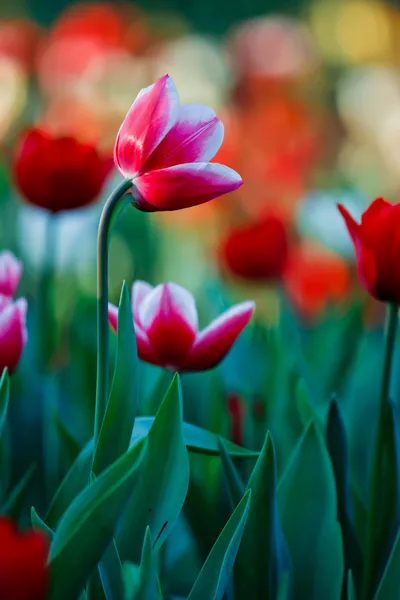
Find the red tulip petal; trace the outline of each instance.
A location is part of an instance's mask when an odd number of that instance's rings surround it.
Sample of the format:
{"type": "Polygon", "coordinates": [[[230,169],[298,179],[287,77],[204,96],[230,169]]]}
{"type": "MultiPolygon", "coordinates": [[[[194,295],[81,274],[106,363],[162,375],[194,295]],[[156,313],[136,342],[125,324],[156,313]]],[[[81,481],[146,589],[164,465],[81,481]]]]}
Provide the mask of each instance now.
{"type": "Polygon", "coordinates": [[[215,320],[205,329],[199,333],[182,368],[185,371],[197,371],[209,369],[218,364],[225,356],[229,351],[239,335],[249,321],[255,309],[255,304],[251,300],[234,306],[215,320]]]}
{"type": "Polygon", "coordinates": [[[242,180],[238,173],[226,166],[214,163],[193,163],[179,165],[147,173],[136,179],[135,183],[144,200],[138,200],[139,207],[146,211],[169,211],[181,209],[201,204],[236,189],[242,185],[242,180]]]}
{"type": "Polygon", "coordinates": [[[174,124],[178,116],[179,104],[178,94],[172,79],[167,74],[157,80],[153,85],[141,90],[126,116],[118,133],[114,150],[114,162],[124,176],[133,177],[137,175],[146,161],[174,124]]]}
{"type": "Polygon", "coordinates": [[[23,269],[22,262],[17,259],[10,251],[6,250],[1,252],[0,253],[0,294],[4,294],[9,296],[13,296],[21,278],[23,269]]]}
{"type": "Polygon", "coordinates": [[[177,121],[143,166],[143,173],[185,163],[200,162],[208,162],[215,156],[222,143],[224,135],[224,128],[222,123],[211,108],[205,105],[197,104],[188,104],[179,106],[179,113],[177,121]]]}
{"type": "Polygon", "coordinates": [[[146,296],[139,308],[139,314],[141,325],[146,332],[153,348],[159,360],[159,364],[177,368],[186,357],[196,336],[197,330],[197,312],[193,296],[185,288],[173,283],[158,285],[146,296]]]}
{"type": "MultiPolygon", "coordinates": [[[[138,322],[134,322],[138,355],[140,359],[153,364],[159,364],[158,358],[156,356],[151,345],[151,343],[147,335],[138,322]]],[[[118,307],[110,303],[109,302],[108,311],[108,315],[109,323],[113,330],[117,332],[118,320],[118,307]]]]}
{"type": "Polygon", "coordinates": [[[140,323],[139,312],[139,307],[141,303],[148,294],[153,290],[153,286],[144,281],[138,280],[133,283],[131,296],[133,313],[136,322],[140,323]]]}
{"type": "Polygon", "coordinates": [[[382,212],[389,208],[394,206],[382,198],[378,198],[374,200],[363,214],[362,217],[362,223],[361,221],[362,226],[368,226],[371,222],[376,224],[376,219],[382,212]]]}
{"type": "Polygon", "coordinates": [[[8,305],[0,312],[0,373],[6,366],[10,372],[14,371],[20,359],[24,347],[27,341],[26,319],[27,305],[26,299],[22,298],[13,303],[8,305]]]}

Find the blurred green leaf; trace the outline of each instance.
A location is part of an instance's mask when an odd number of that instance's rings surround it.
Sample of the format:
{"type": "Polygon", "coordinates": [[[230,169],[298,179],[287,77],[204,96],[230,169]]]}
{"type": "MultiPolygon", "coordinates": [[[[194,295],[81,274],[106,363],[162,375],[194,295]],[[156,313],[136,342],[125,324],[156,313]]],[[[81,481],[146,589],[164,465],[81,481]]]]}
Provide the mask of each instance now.
{"type": "Polygon", "coordinates": [[[366,531],[367,515],[367,509],[361,497],[360,492],[352,481],[351,490],[351,495],[352,503],[354,514],[354,525],[357,537],[358,542],[361,548],[364,547],[366,531]]]}
{"type": "Polygon", "coordinates": [[[400,531],[399,531],[381,579],[376,593],[373,600],[398,600],[399,596],[399,584],[400,562],[400,531]]]}
{"type": "Polygon", "coordinates": [[[210,552],[199,574],[189,595],[188,600],[221,600],[223,597],[228,584],[246,523],[250,506],[251,496],[250,489],[244,496],[229,519],[210,552]]]}
{"type": "Polygon", "coordinates": [[[338,548],[338,534],[336,517],[337,505],[335,482],[329,455],[320,432],[312,423],[301,438],[289,464],[280,481],[278,489],[278,505],[284,534],[288,544],[293,566],[293,600],[321,600],[340,600],[343,576],[343,560],[341,554],[341,540],[338,548]],[[322,560],[321,553],[325,554],[329,550],[333,556],[322,560]],[[328,550],[323,553],[325,546],[328,550]]]}
{"type": "Polygon", "coordinates": [[[118,341],[115,371],[107,406],[93,462],[93,473],[99,473],[127,450],[131,439],[136,414],[138,398],[138,360],[135,333],[131,305],[127,285],[124,281],[121,293],[118,314],[118,341]]]}
{"type": "Polygon", "coordinates": [[[50,542],[53,539],[54,535],[54,531],[39,517],[34,507],[31,507],[31,520],[32,526],[35,530],[40,531],[46,535],[49,539],[50,542]]]}
{"type": "Polygon", "coordinates": [[[357,600],[357,598],[354,585],[353,578],[351,571],[349,571],[347,575],[347,600],[357,600]]]}
{"type": "Polygon", "coordinates": [[[239,503],[245,492],[245,486],[235,466],[226,449],[225,443],[221,437],[218,441],[222,465],[225,475],[227,481],[229,494],[231,499],[232,509],[239,503]]]}
{"type": "Polygon", "coordinates": [[[70,600],[80,593],[86,581],[101,558],[112,538],[116,523],[129,497],[132,493],[141,476],[144,456],[148,440],[142,440],[109,467],[74,500],[59,522],[50,550],[49,556],[51,579],[49,598],[56,600],[70,600]]]}
{"type": "Polygon", "coordinates": [[[248,597],[269,600],[275,600],[283,574],[291,571],[291,562],[286,542],[284,538],[277,509],[276,492],[277,481],[275,451],[271,436],[269,431],[266,436],[263,448],[247,485],[247,489],[252,491],[252,499],[247,521],[234,569],[235,579],[235,600],[247,600],[248,597]]]}
{"type": "Polygon", "coordinates": [[[19,518],[24,499],[24,493],[27,486],[31,479],[36,468],[36,464],[32,464],[27,470],[23,476],[7,495],[7,497],[1,507],[0,512],[4,514],[7,514],[17,520],[19,518]]]}
{"type": "Polygon", "coordinates": [[[61,450],[66,458],[69,465],[73,463],[81,451],[82,448],[79,442],[70,431],[58,413],[54,413],[54,421],[58,432],[58,436],[61,448],[61,450]]]}
{"type": "MultiPolygon", "coordinates": [[[[218,444],[219,436],[197,426],[187,423],[183,423],[183,434],[185,443],[189,452],[202,454],[219,456],[220,452],[218,444]]],[[[135,420],[135,424],[132,438],[132,442],[147,435],[151,428],[155,418],[153,417],[140,417],[135,420]]],[[[231,456],[235,456],[243,458],[257,458],[260,452],[248,450],[229,441],[224,439],[225,448],[231,456]]]]}
{"type": "Polygon", "coordinates": [[[107,548],[99,563],[98,568],[105,596],[112,599],[118,599],[123,597],[123,578],[122,567],[117,547],[114,538],[107,548]]]}
{"type": "Polygon", "coordinates": [[[79,493],[87,486],[91,470],[93,455],[93,441],[91,440],[82,450],[72,465],[70,469],[62,481],[53,499],[46,516],[46,521],[51,528],[55,528],[62,516],[79,493]]]}
{"type": "Polygon", "coordinates": [[[161,545],[177,519],[185,500],[189,483],[189,459],[183,435],[182,418],[182,395],[179,375],[176,374],[158,411],[147,437],[148,442],[144,462],[143,474],[139,485],[129,502],[120,522],[117,534],[117,544],[122,560],[138,562],[141,552],[141,547],[147,526],[149,526],[156,546],[161,545]]]}
{"type": "Polygon", "coordinates": [[[355,533],[350,487],[349,461],[347,439],[345,428],[340,410],[336,400],[332,400],[329,409],[326,432],[327,446],[331,460],[336,484],[337,496],[338,503],[337,508],[337,517],[341,526],[343,538],[343,546],[345,565],[345,572],[351,571],[355,578],[357,589],[360,589],[362,572],[363,560],[362,552],[355,533]]]}
{"type": "Polygon", "coordinates": [[[125,600],[162,600],[159,583],[157,569],[157,563],[152,548],[150,528],[147,527],[143,544],[140,566],[139,568],[129,563],[124,563],[125,595],[125,600]]]}
{"type": "Polygon", "coordinates": [[[8,369],[6,367],[1,375],[0,382],[0,439],[2,436],[7,417],[8,408],[9,402],[10,389],[8,369]]]}
{"type": "Polygon", "coordinates": [[[279,583],[277,596],[277,600],[288,600],[290,597],[289,592],[290,594],[290,574],[286,572],[282,576],[279,583]]]}

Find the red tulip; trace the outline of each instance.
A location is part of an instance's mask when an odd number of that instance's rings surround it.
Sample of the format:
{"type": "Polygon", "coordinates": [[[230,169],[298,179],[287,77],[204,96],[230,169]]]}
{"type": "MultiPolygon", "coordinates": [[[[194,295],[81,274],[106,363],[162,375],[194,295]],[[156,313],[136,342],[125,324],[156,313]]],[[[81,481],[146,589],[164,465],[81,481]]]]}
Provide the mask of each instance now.
{"type": "Polygon", "coordinates": [[[288,242],[285,224],[280,218],[271,215],[256,223],[232,230],[221,246],[221,257],[224,264],[234,275],[251,280],[276,280],[281,278],[286,262],[288,251],[288,242]]]}
{"type": "Polygon", "coordinates": [[[215,155],[222,143],[224,132],[223,124],[210,107],[199,104],[180,104],[177,91],[171,78],[167,74],[157,80],[154,84],[140,91],[129,111],[118,133],[114,151],[115,164],[124,177],[132,179],[141,196],[135,200],[141,210],[148,211],[175,210],[201,204],[238,188],[242,183],[242,179],[235,171],[224,165],[209,162],[215,155]]]}
{"type": "Polygon", "coordinates": [[[7,250],[0,252],[0,294],[11,297],[14,295],[22,274],[22,264],[10,251],[7,250]]]}
{"type": "Polygon", "coordinates": [[[24,134],[15,158],[14,168],[16,184],[27,202],[55,213],[62,211],[80,208],[93,202],[100,193],[109,169],[109,163],[101,157],[93,146],[82,143],[71,137],[53,137],[49,134],[33,127],[24,134]]]}
{"type": "Polygon", "coordinates": [[[48,588],[49,576],[46,564],[49,547],[48,541],[43,534],[32,529],[25,532],[18,531],[16,525],[7,516],[0,516],[0,600],[44,600],[48,588]]]}
{"type": "Polygon", "coordinates": [[[400,205],[393,205],[381,198],[375,199],[362,216],[361,225],[356,222],[343,205],[338,205],[354,245],[356,256],[358,273],[361,282],[369,294],[378,300],[388,302],[400,303],[400,279],[397,270],[400,259],[400,205]]]}
{"type": "Polygon", "coordinates": [[[4,368],[8,368],[9,372],[13,372],[17,366],[21,357],[24,347],[27,341],[26,319],[27,303],[25,298],[21,298],[14,302],[9,297],[0,295],[0,374],[3,372],[4,368]]]}
{"type": "MultiPolygon", "coordinates": [[[[145,282],[139,281],[132,286],[132,307],[139,358],[150,363],[178,371],[202,371],[216,366],[226,355],[250,319],[254,310],[254,302],[246,302],[234,306],[223,314],[202,331],[198,331],[198,316],[194,298],[185,288],[173,283],[161,284],[154,288],[145,282]]],[[[116,330],[117,324],[118,310],[116,306],[109,304],[109,323],[116,330]]]]}

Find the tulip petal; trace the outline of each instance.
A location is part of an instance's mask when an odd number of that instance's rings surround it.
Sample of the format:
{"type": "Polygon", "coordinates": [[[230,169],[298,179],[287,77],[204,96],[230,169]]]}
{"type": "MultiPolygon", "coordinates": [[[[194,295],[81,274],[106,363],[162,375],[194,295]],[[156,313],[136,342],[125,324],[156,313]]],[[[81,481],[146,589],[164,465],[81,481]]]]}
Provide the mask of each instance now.
{"type": "Polygon", "coordinates": [[[364,238],[362,226],[358,224],[343,205],[338,204],[338,208],[343,217],[354,246],[357,262],[357,268],[359,277],[362,284],[370,293],[374,295],[374,291],[376,280],[376,262],[373,250],[369,247],[364,238]]]}
{"type": "MultiPolygon", "coordinates": [[[[149,339],[146,333],[141,327],[139,323],[134,322],[135,331],[138,354],[140,359],[153,364],[160,364],[154,352],[149,339]]],[[[118,318],[118,307],[110,303],[109,302],[108,311],[108,315],[109,323],[113,330],[117,332],[118,318]]]]}
{"type": "Polygon", "coordinates": [[[202,162],[208,162],[215,156],[222,143],[224,135],[224,127],[212,108],[199,104],[180,105],[177,121],[143,166],[143,173],[185,163],[202,162]]]}
{"type": "Polygon", "coordinates": [[[139,307],[142,302],[147,295],[153,290],[153,286],[142,280],[138,280],[133,283],[131,295],[133,315],[136,322],[140,323],[139,312],[139,307]]]}
{"type": "Polygon", "coordinates": [[[123,175],[127,177],[133,177],[137,175],[146,161],[174,124],[178,116],[179,104],[178,94],[172,79],[167,74],[157,80],[154,84],[142,90],[138,95],[127,114],[118,133],[114,150],[114,162],[123,175]]]}
{"type": "Polygon", "coordinates": [[[234,306],[215,320],[205,329],[199,333],[191,349],[187,360],[183,365],[182,370],[187,371],[197,371],[209,369],[217,365],[227,354],[241,332],[250,320],[255,308],[254,302],[249,301],[234,306]]]}
{"type": "Polygon", "coordinates": [[[17,259],[10,251],[7,250],[0,252],[0,293],[9,296],[13,296],[21,278],[23,269],[22,262],[17,259]]]}
{"type": "Polygon", "coordinates": [[[179,368],[180,363],[185,359],[196,336],[198,324],[197,319],[197,312],[193,296],[185,288],[173,283],[158,285],[147,295],[139,307],[139,314],[141,325],[146,332],[153,348],[159,359],[159,364],[175,368],[179,368]]]}
{"type": "Polygon", "coordinates": [[[201,204],[238,188],[242,185],[242,179],[238,173],[226,166],[219,164],[198,162],[200,163],[183,164],[147,173],[135,179],[135,184],[143,198],[138,200],[139,208],[145,211],[169,211],[181,209],[201,204]]]}
{"type": "Polygon", "coordinates": [[[22,298],[13,303],[9,304],[0,313],[0,372],[7,366],[10,372],[14,371],[20,359],[24,347],[27,341],[26,319],[27,305],[26,299],[22,298]]]}

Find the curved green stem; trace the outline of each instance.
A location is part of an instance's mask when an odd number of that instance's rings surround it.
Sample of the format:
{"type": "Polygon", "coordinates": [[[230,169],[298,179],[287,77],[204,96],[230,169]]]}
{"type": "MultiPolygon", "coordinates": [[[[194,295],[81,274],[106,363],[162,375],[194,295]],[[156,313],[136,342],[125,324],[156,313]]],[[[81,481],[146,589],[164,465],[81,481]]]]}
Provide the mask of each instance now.
{"type": "Polygon", "coordinates": [[[112,193],[104,206],[101,216],[98,231],[97,264],[97,370],[95,416],[94,431],[94,443],[96,447],[107,404],[108,396],[108,280],[108,259],[109,233],[113,224],[125,205],[133,200],[130,196],[128,201],[122,202],[125,195],[133,186],[132,180],[124,180],[112,193]]]}
{"type": "Polygon", "coordinates": [[[396,339],[398,316],[398,304],[389,304],[387,310],[387,322],[385,348],[382,379],[376,440],[373,452],[368,515],[366,537],[366,556],[361,599],[368,600],[373,597],[379,566],[379,546],[375,543],[380,530],[377,526],[379,518],[381,493],[380,476],[382,461],[385,431],[385,426],[389,396],[394,353],[396,339]]]}
{"type": "Polygon", "coordinates": [[[38,351],[37,355],[39,371],[43,372],[48,368],[51,357],[54,351],[55,337],[54,308],[54,287],[55,267],[57,252],[57,233],[58,217],[49,213],[46,217],[44,241],[44,255],[42,263],[42,270],[40,275],[37,304],[37,329],[36,333],[38,342],[38,351]]]}

